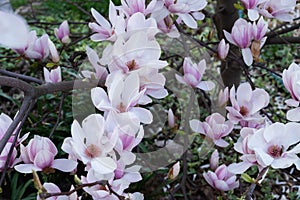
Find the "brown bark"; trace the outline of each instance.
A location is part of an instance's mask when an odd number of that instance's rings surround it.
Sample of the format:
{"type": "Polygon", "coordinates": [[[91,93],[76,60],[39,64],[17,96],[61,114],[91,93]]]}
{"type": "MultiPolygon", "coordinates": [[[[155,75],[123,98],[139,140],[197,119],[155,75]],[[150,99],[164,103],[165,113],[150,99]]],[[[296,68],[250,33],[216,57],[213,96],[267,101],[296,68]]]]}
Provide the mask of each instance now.
{"type": "MultiPolygon", "coordinates": [[[[237,2],[237,0],[217,0],[217,4],[216,13],[214,16],[214,22],[217,29],[219,39],[225,38],[224,35],[223,30],[230,32],[234,23],[238,18],[238,13],[233,4],[237,2]]],[[[225,86],[229,86],[230,87],[233,85],[238,86],[240,82],[241,73],[242,73],[241,67],[237,61],[228,59],[226,61],[222,61],[221,66],[221,76],[225,86]]],[[[239,49],[231,44],[230,51],[239,56],[241,55],[239,49]]]]}

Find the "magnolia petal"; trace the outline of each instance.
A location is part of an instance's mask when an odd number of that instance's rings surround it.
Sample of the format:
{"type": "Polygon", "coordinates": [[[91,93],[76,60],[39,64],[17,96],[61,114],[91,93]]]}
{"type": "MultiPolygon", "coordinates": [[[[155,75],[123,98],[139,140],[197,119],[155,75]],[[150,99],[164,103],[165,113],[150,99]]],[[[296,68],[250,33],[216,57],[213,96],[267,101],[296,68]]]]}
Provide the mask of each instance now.
{"type": "Polygon", "coordinates": [[[242,53],[243,59],[246,65],[250,66],[250,64],[251,66],[253,62],[253,58],[250,48],[244,48],[246,49],[242,49],[242,53]]]}
{"type": "Polygon", "coordinates": [[[91,166],[93,170],[97,173],[102,174],[108,174],[114,172],[114,171],[117,167],[116,161],[109,157],[98,157],[91,160],[91,166]]]}
{"type": "Polygon", "coordinates": [[[72,160],[66,159],[55,159],[52,164],[51,167],[59,170],[65,172],[70,172],[74,170],[77,166],[77,162],[72,160]]]}
{"type": "Polygon", "coordinates": [[[300,121],[300,107],[296,108],[295,108],[287,111],[287,115],[286,116],[288,120],[298,122],[296,121],[300,121]]]}
{"type": "Polygon", "coordinates": [[[248,162],[242,162],[238,163],[233,163],[229,165],[227,169],[228,169],[228,171],[234,174],[241,174],[245,172],[246,170],[252,166],[253,166],[253,164],[248,162]]]}
{"type": "Polygon", "coordinates": [[[22,173],[32,173],[33,169],[35,171],[42,171],[42,169],[38,167],[33,164],[22,164],[15,166],[14,169],[19,172],[22,173]]]}
{"type": "Polygon", "coordinates": [[[247,13],[250,20],[252,21],[256,21],[259,17],[258,11],[254,9],[248,9],[247,12],[249,13],[247,13]]]}
{"type": "Polygon", "coordinates": [[[24,19],[14,14],[1,11],[0,12],[0,44],[9,47],[9,48],[20,49],[26,46],[28,40],[29,32],[28,27],[24,19]]]}

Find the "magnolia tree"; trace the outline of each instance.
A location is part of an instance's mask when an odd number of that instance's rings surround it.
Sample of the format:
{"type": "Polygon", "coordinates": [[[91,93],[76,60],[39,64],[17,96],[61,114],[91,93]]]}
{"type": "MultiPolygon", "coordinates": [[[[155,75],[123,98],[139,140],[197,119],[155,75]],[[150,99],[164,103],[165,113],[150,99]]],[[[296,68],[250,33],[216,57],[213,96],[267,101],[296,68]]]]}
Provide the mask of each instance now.
{"type": "MultiPolygon", "coordinates": [[[[231,0],[214,2],[203,0],[121,0],[121,5],[109,4],[108,16],[103,15],[95,8],[90,8],[91,20],[88,24],[91,34],[73,42],[67,19],[50,33],[40,35],[28,25],[24,19],[16,14],[0,11],[0,45],[17,55],[17,59],[37,64],[42,70],[32,77],[0,68],[0,85],[17,89],[22,92],[23,100],[15,115],[9,116],[3,111],[0,116],[0,157],[1,185],[5,184],[11,173],[32,174],[34,184],[37,189],[36,199],[85,199],[89,196],[94,199],[147,199],[147,194],[132,190],[131,186],[144,179],[142,175],[163,169],[165,188],[155,188],[162,191],[171,199],[211,198],[227,199],[234,194],[241,199],[254,199],[256,186],[264,183],[265,179],[279,182],[274,175],[268,177],[268,173],[281,172],[294,176],[283,170],[300,171],[300,123],[300,67],[296,61],[281,67],[283,71],[277,72],[269,67],[273,60],[264,60],[264,47],[271,44],[300,43],[299,38],[283,35],[299,28],[296,0],[242,0],[238,2],[231,0]],[[74,122],[68,125],[70,135],[61,139],[58,144],[51,140],[60,121],[59,117],[50,135],[26,133],[22,130],[41,97],[50,94],[61,94],[62,100],[74,90],[79,90],[86,104],[77,107],[78,94],[73,93],[73,104],[74,122]],[[253,68],[267,71],[281,80],[290,96],[284,100],[288,108],[285,119],[280,118],[269,104],[275,99],[263,88],[256,87],[253,68]],[[87,38],[91,47],[87,46],[84,54],[88,57],[88,69],[82,66],[75,77],[66,79],[68,69],[63,64],[65,57],[72,54],[67,47],[87,38]],[[40,179],[60,171],[66,176],[74,176],[74,183],[68,185],[69,191],[63,191],[54,183],[40,179]],[[81,112],[82,107],[90,108],[83,118],[76,118],[75,114],[81,112]],[[178,102],[177,106],[169,106],[166,99],[178,102]],[[144,152],[145,140],[152,141],[144,152]],[[58,41],[62,44],[57,51],[58,44],[52,41],[58,41]],[[197,158],[190,159],[192,152],[197,158]],[[197,160],[196,165],[191,160],[197,160]],[[199,191],[194,196],[193,191],[199,191]]],[[[293,186],[297,185],[298,178],[286,179],[293,186]]]]}

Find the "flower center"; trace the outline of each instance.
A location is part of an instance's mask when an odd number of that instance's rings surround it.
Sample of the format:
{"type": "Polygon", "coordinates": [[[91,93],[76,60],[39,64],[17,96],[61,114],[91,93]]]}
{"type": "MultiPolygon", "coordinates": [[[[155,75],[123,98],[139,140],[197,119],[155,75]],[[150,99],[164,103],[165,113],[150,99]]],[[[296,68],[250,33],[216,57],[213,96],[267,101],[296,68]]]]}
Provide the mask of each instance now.
{"type": "Polygon", "coordinates": [[[240,113],[242,116],[246,116],[248,113],[248,109],[246,107],[242,106],[240,108],[240,113]]]}
{"type": "Polygon", "coordinates": [[[133,60],[126,63],[126,64],[129,70],[130,71],[134,70],[138,68],[137,64],[135,60],[133,60]]]}
{"type": "Polygon", "coordinates": [[[269,6],[266,10],[271,14],[273,13],[273,9],[269,6]]]}
{"type": "Polygon", "coordinates": [[[273,158],[277,158],[281,156],[282,152],[282,147],[281,147],[277,145],[272,145],[274,146],[270,146],[268,149],[268,150],[269,156],[270,154],[273,158]]]}
{"type": "Polygon", "coordinates": [[[97,146],[93,144],[90,145],[86,148],[85,153],[88,157],[92,158],[97,157],[101,154],[101,149],[97,146]]]}

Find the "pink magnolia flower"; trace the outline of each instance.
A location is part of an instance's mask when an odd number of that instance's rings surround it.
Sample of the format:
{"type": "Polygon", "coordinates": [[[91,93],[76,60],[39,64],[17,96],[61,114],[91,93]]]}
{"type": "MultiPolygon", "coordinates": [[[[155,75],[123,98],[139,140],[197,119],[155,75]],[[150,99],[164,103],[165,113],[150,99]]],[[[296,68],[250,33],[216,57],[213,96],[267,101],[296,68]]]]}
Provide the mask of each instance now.
{"type": "Polygon", "coordinates": [[[174,23],[171,17],[169,15],[167,16],[161,20],[157,22],[157,25],[160,30],[161,31],[167,35],[168,36],[172,38],[178,38],[180,36],[179,32],[174,23]]]}
{"type": "Polygon", "coordinates": [[[288,1],[284,0],[269,0],[264,3],[260,5],[260,9],[259,12],[264,16],[270,18],[275,18],[282,21],[287,22],[291,22],[293,19],[293,15],[295,8],[296,4],[296,0],[292,0],[288,1]]]}
{"type": "MultiPolygon", "coordinates": [[[[77,194],[76,192],[75,192],[68,196],[66,195],[55,196],[47,198],[47,200],[76,200],[78,199],[77,194]]],[[[47,182],[43,184],[43,187],[46,189],[47,193],[61,193],[61,191],[59,187],[53,183],[47,183],[47,182]]],[[[38,194],[36,199],[38,200],[42,200],[39,195],[40,194],[38,194]]],[[[71,190],[74,189],[73,185],[72,187],[71,185],[71,190]]]]}
{"type": "Polygon", "coordinates": [[[42,60],[48,57],[50,52],[49,47],[49,36],[46,34],[45,34],[38,38],[35,36],[34,40],[29,41],[28,47],[25,52],[25,55],[26,57],[38,60],[42,60]]]}
{"type": "Polygon", "coordinates": [[[44,67],[44,78],[46,83],[54,83],[61,82],[62,80],[61,73],[61,69],[62,68],[58,67],[55,69],[51,69],[49,72],[48,69],[44,67]]]}
{"type": "Polygon", "coordinates": [[[284,85],[286,88],[290,93],[292,97],[292,99],[290,99],[286,100],[286,103],[290,106],[295,107],[297,108],[292,109],[287,112],[287,119],[291,121],[300,121],[300,109],[299,105],[300,101],[300,66],[295,63],[292,63],[289,67],[288,69],[284,69],[282,76],[282,78],[284,85]]]}
{"type": "Polygon", "coordinates": [[[173,13],[179,16],[180,20],[181,20],[189,27],[194,29],[197,28],[197,24],[196,20],[203,20],[205,16],[200,12],[199,11],[203,9],[204,9],[207,4],[207,0],[179,0],[181,1],[173,0],[165,0],[165,6],[168,11],[168,12],[173,13]]]}
{"type": "Polygon", "coordinates": [[[252,91],[250,84],[246,82],[246,83],[241,83],[235,92],[235,86],[232,87],[230,91],[230,96],[231,106],[227,106],[226,109],[229,113],[228,112],[227,117],[232,123],[237,123],[241,121],[249,121],[247,122],[256,121],[263,121],[263,119],[259,114],[258,112],[269,104],[269,95],[265,90],[257,88],[256,89],[252,91]]]}
{"type": "Polygon", "coordinates": [[[116,35],[121,35],[119,34],[125,33],[126,23],[123,14],[121,13],[118,15],[116,8],[112,1],[110,1],[109,10],[109,21],[108,21],[99,13],[93,8],[92,7],[91,12],[96,21],[97,22],[93,22],[89,23],[89,27],[96,33],[91,36],[91,40],[96,41],[102,41],[106,40],[111,41],[115,41],[116,39],[116,35]]]}
{"type": "Polygon", "coordinates": [[[99,58],[96,51],[92,49],[88,46],[86,46],[86,51],[88,58],[89,61],[94,69],[95,69],[96,73],[95,73],[88,71],[82,71],[82,73],[85,77],[90,78],[92,77],[92,75],[96,78],[102,81],[105,81],[108,75],[108,71],[107,70],[102,63],[102,62],[99,58]]]}
{"type": "Polygon", "coordinates": [[[157,0],[151,0],[146,8],[145,4],[145,0],[121,0],[121,6],[120,8],[126,15],[128,17],[136,13],[141,13],[146,16],[146,15],[150,14],[153,10],[154,9],[158,6],[157,0]]]}
{"type": "Polygon", "coordinates": [[[242,54],[244,62],[248,65],[251,65],[253,61],[253,57],[250,48],[251,42],[253,38],[252,28],[252,24],[246,21],[245,19],[239,18],[234,24],[234,26],[232,28],[231,34],[225,30],[224,29],[224,34],[227,40],[231,43],[241,48],[242,50],[242,54]]]}
{"type": "Polygon", "coordinates": [[[239,158],[243,161],[239,163],[233,163],[228,166],[229,171],[230,171],[235,174],[241,174],[245,172],[249,167],[256,165],[258,165],[258,166],[260,170],[264,168],[262,167],[258,164],[257,159],[253,150],[249,148],[249,141],[250,139],[254,134],[256,130],[256,129],[245,127],[243,128],[242,128],[240,132],[240,136],[238,140],[234,145],[234,147],[235,151],[240,152],[238,153],[244,154],[239,158]]]}
{"type": "Polygon", "coordinates": [[[112,48],[111,55],[111,59],[108,64],[107,62],[110,72],[119,71],[121,70],[125,73],[129,73],[132,71],[138,70],[142,68],[150,68],[161,69],[169,64],[165,61],[159,60],[161,53],[161,49],[159,44],[157,41],[149,39],[147,33],[143,32],[138,32],[131,35],[129,39],[125,40],[122,36],[118,37],[112,48]]]}
{"type": "Polygon", "coordinates": [[[65,159],[54,159],[58,152],[56,147],[54,143],[48,138],[35,135],[33,139],[31,139],[26,147],[21,144],[21,159],[26,164],[19,164],[14,167],[18,172],[23,173],[32,173],[32,170],[39,171],[44,171],[48,172],[49,169],[57,169],[65,172],[69,172],[75,169],[77,165],[77,162],[71,160],[65,159]]]}
{"type": "Polygon", "coordinates": [[[54,33],[57,39],[58,39],[64,44],[70,43],[71,41],[69,37],[70,33],[68,22],[66,19],[65,21],[63,21],[61,25],[60,25],[58,29],[56,28],[54,29],[54,33]]]}
{"type": "Polygon", "coordinates": [[[85,118],[82,123],[82,128],[76,120],[73,123],[71,127],[71,132],[72,138],[66,138],[62,146],[62,150],[71,155],[76,156],[77,159],[80,160],[90,168],[100,174],[111,174],[116,168],[116,161],[108,155],[113,152],[113,150],[118,138],[118,132],[113,132],[110,136],[106,132],[106,123],[103,117],[99,114],[93,114],[85,118]]]}
{"type": "Polygon", "coordinates": [[[233,173],[229,172],[227,166],[224,164],[223,164],[216,169],[215,172],[209,171],[207,173],[203,173],[203,176],[206,181],[214,188],[221,191],[227,191],[232,190],[238,187],[239,187],[239,182],[235,179],[237,178],[233,173]]]}
{"type": "Polygon", "coordinates": [[[218,47],[218,54],[219,58],[223,60],[227,57],[229,50],[229,44],[226,44],[224,39],[222,39],[219,44],[218,47]]]}
{"type": "Polygon", "coordinates": [[[234,124],[229,121],[225,121],[224,117],[218,113],[213,113],[213,114],[207,117],[205,122],[201,122],[198,120],[194,119],[190,121],[190,126],[193,131],[203,134],[209,138],[212,139],[215,144],[216,145],[220,147],[225,147],[229,145],[226,141],[222,139],[224,137],[230,134],[230,133],[233,129],[233,125],[234,124]]]}
{"type": "Polygon", "coordinates": [[[140,88],[139,83],[140,81],[138,75],[135,73],[129,74],[123,81],[123,78],[116,79],[108,88],[108,94],[100,87],[93,88],[91,92],[91,96],[93,103],[97,109],[107,112],[113,112],[119,115],[125,114],[128,118],[133,119],[139,119],[138,123],[142,122],[143,123],[148,124],[152,122],[153,117],[150,111],[146,109],[141,107],[137,107],[139,101],[144,94],[145,90],[139,91],[140,88]]]}
{"type": "Polygon", "coordinates": [[[28,26],[23,18],[12,13],[8,13],[1,11],[0,12],[0,45],[2,45],[11,48],[21,48],[26,45],[26,41],[27,41],[29,35],[29,31],[28,26]]]}
{"type": "MultiPolygon", "coordinates": [[[[11,148],[15,139],[15,132],[9,139],[2,152],[1,151],[0,160],[0,173],[4,168],[5,164],[8,158],[8,155],[11,148]]],[[[7,130],[13,121],[9,116],[3,113],[1,113],[0,118],[0,140],[3,138],[6,133],[7,130]]],[[[29,133],[27,133],[21,138],[18,137],[17,140],[16,144],[14,144],[13,150],[8,165],[9,168],[11,168],[19,162],[22,161],[18,158],[16,158],[17,156],[17,152],[16,147],[23,141],[28,137],[29,133]]]]}
{"type": "Polygon", "coordinates": [[[241,1],[246,9],[247,9],[247,13],[249,18],[251,21],[255,21],[259,18],[258,5],[263,3],[264,2],[268,1],[266,0],[241,0],[241,1]]]}
{"type": "Polygon", "coordinates": [[[226,106],[229,99],[229,90],[227,86],[224,90],[220,90],[218,97],[218,101],[217,103],[219,107],[224,107],[226,106]]]}
{"type": "Polygon", "coordinates": [[[270,125],[255,132],[248,142],[248,147],[254,151],[257,161],[260,166],[265,167],[270,166],[275,169],[281,169],[289,167],[294,164],[299,171],[300,169],[300,158],[296,155],[300,153],[300,124],[292,122],[285,124],[279,123],[275,123],[270,125]]]}
{"type": "Polygon", "coordinates": [[[143,126],[140,126],[140,128],[137,134],[136,133],[134,129],[133,130],[130,126],[126,126],[121,128],[120,128],[118,132],[119,133],[119,137],[117,142],[114,148],[118,153],[120,156],[120,161],[121,161],[126,165],[132,164],[135,161],[136,157],[134,153],[132,153],[133,148],[137,146],[141,141],[142,140],[144,135],[144,131],[143,126]]]}
{"type": "Polygon", "coordinates": [[[210,167],[212,170],[216,170],[218,168],[219,164],[219,154],[217,148],[212,154],[210,158],[210,167]]]}
{"type": "Polygon", "coordinates": [[[197,64],[192,62],[191,59],[186,57],[184,60],[183,66],[184,76],[182,77],[178,75],[175,75],[176,79],[181,83],[188,85],[194,88],[198,88],[203,90],[206,91],[212,90],[215,86],[215,85],[213,82],[209,81],[201,81],[206,69],[206,63],[204,59],[202,60],[197,64]]]}

